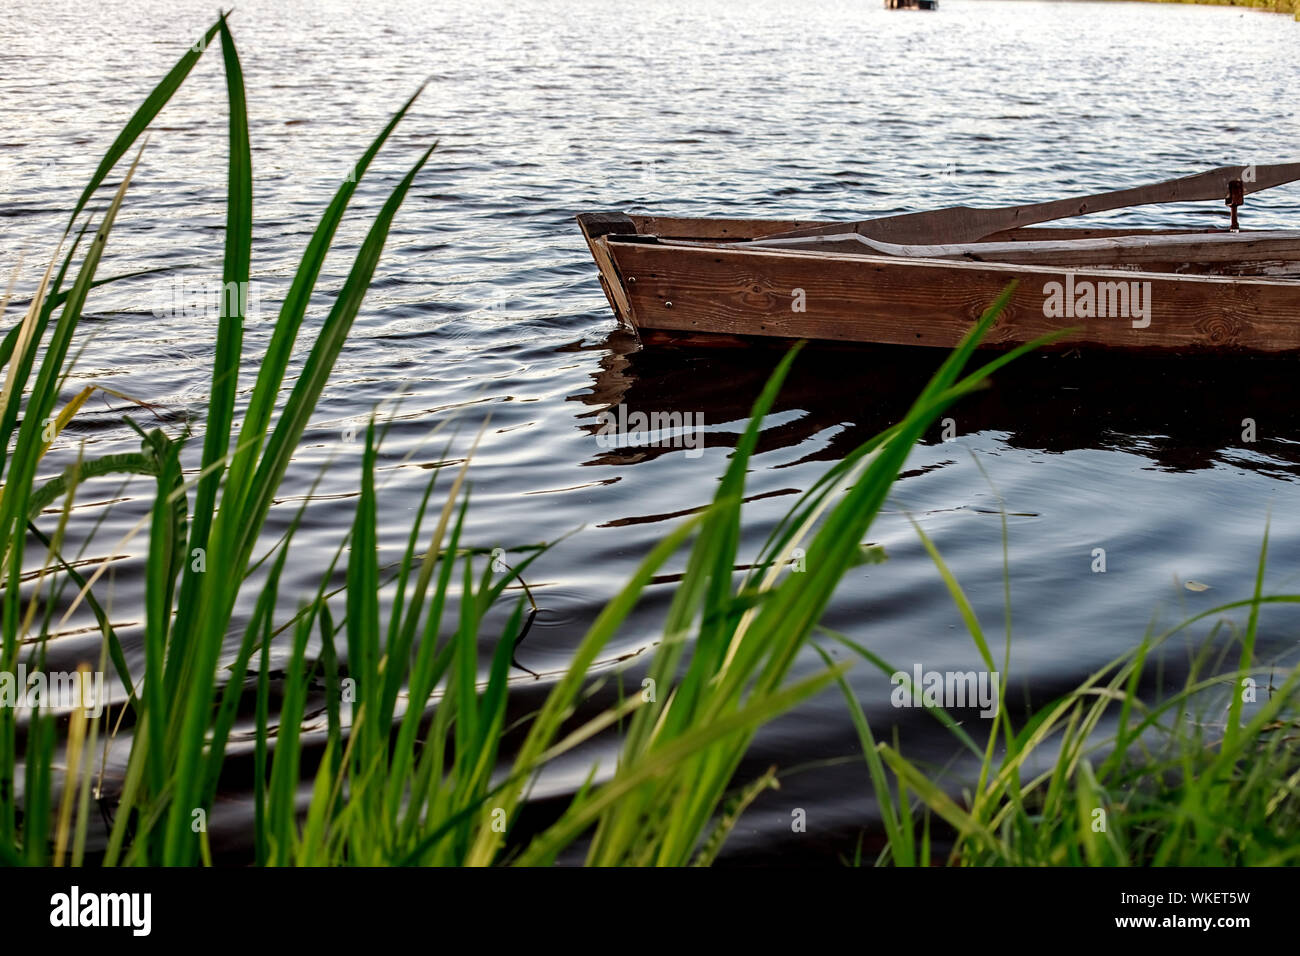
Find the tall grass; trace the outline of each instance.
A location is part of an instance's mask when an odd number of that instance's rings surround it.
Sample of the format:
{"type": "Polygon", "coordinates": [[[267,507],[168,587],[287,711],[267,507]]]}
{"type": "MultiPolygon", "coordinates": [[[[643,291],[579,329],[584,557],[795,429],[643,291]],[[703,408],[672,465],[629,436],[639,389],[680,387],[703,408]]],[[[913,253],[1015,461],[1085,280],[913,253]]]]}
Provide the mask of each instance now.
{"type": "Polygon", "coordinates": [[[666,536],[598,617],[540,709],[526,720],[522,745],[508,768],[499,768],[512,650],[527,624],[523,599],[514,602],[482,682],[477,661],[485,619],[537,554],[502,576],[465,537],[469,459],[444,489],[429,480],[396,572],[383,573],[376,548],[381,517],[374,476],[383,431],[373,420],[366,434],[356,512],[314,594],[294,595],[299,609],[288,621],[277,620],[282,576],[303,511],[267,555],[254,555],[277,490],[361,306],[398,209],[434,147],[418,156],[377,213],[329,312],[317,329],[304,326],[305,312],[349,200],[415,97],[394,115],[329,202],[296,267],[241,419],[237,414],[244,303],[223,298],[198,472],[181,467],[186,436],[140,429],[140,453],[77,461],[49,481],[37,480],[42,459],[89,393],[56,407],[76,361],[79,326],[98,267],[140,157],[138,149],[94,228],[81,217],[213,40],[219,39],[230,115],[223,286],[244,289],[252,271],[253,176],[242,70],[224,15],[157,86],[112,144],[69,216],[62,261],[56,252],[25,314],[0,345],[6,375],[0,405],[4,592],[0,671],[42,666],[56,608],[88,606],[102,631],[101,670],[111,661],[124,695],[103,718],[72,712],[65,735],[47,708],[21,726],[14,712],[0,708],[0,860],[38,864],[87,861],[96,742],[129,727],[130,746],[124,774],[104,783],[113,822],[95,858],[107,865],[189,865],[212,860],[204,821],[217,795],[234,720],[245,695],[256,695],[252,856],[258,864],[544,864],[582,840],[592,864],[677,864],[711,861],[743,807],[771,778],[731,790],[742,755],[758,726],[841,677],[844,664],[791,683],[788,672],[845,573],[864,558],[860,544],[913,444],[943,410],[1023,350],[1002,356],[963,378],[962,370],[1010,292],[996,302],[942,367],[904,419],[831,468],[777,527],[750,575],[736,582],[745,477],[762,423],[794,354],[785,360],[757,402],[711,506],[666,536]],[[151,476],[156,484],[150,514],[136,529],[146,538],[144,668],[134,673],[104,608],[104,564],[84,577],[61,553],[79,487],[88,479],[116,473],[151,476]],[[683,550],[686,561],[643,692],[586,722],[575,722],[592,666],[664,564],[683,550]],[[620,733],[619,761],[606,780],[593,774],[558,821],[527,840],[511,832],[539,772],[548,762],[601,733],[620,733]],[[311,680],[327,686],[324,756],[310,776],[301,729],[311,680]],[[275,649],[287,660],[284,697],[273,713],[269,662],[275,649]],[[805,549],[807,573],[791,575],[786,567],[795,548],[805,549]],[[307,349],[301,372],[287,373],[294,349],[307,349]],[[241,632],[233,624],[236,607],[253,608],[241,632]],[[328,587],[335,569],[346,575],[343,588],[328,587]],[[15,785],[23,769],[21,814],[15,785]]]}
{"type": "MultiPolygon", "coordinates": [[[[1300,603],[1300,595],[1264,595],[1263,584],[1269,536],[1264,535],[1252,597],[1213,607],[1160,632],[1148,632],[1137,646],[1095,671],[1075,689],[1033,711],[1017,730],[1007,709],[1009,627],[1002,664],[1001,698],[983,749],[941,709],[930,709],[953,734],[959,773],[933,771],[904,756],[902,746],[877,741],[855,696],[842,685],[862,743],[887,840],[877,862],[908,866],[946,862],[951,865],[1270,866],[1294,863],[1300,856],[1295,837],[1300,821],[1300,664],[1263,666],[1255,657],[1259,617],[1262,607],[1300,603]],[[1214,622],[1210,633],[1183,664],[1188,673],[1181,689],[1166,693],[1165,645],[1206,621],[1214,622]],[[1247,610],[1246,625],[1225,648],[1216,652],[1226,615],[1247,610]],[[948,852],[936,853],[933,820],[938,820],[948,852]],[[1239,647],[1235,668],[1223,659],[1234,643],[1239,647]]],[[[917,531],[939,570],[988,669],[996,669],[988,641],[968,599],[919,525],[917,531]]],[[[830,636],[889,674],[893,669],[848,636],[827,631],[830,636]]]]}

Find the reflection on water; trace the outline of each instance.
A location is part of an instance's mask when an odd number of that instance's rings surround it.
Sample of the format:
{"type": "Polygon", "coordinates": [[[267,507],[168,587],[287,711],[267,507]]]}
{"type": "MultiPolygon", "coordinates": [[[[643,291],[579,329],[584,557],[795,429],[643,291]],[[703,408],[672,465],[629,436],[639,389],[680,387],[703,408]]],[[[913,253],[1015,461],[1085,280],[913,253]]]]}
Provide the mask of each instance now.
{"type": "MultiPolygon", "coordinates": [[[[1005,448],[1060,453],[1078,449],[1106,449],[1143,455],[1158,469],[1188,472],[1227,464],[1285,479],[1300,475],[1300,379],[1289,359],[1175,357],[1077,351],[1027,356],[998,373],[990,385],[959,403],[951,432],[997,432],[1005,448]]],[[[861,345],[826,347],[808,344],[793,366],[771,412],[780,421],[761,431],[760,450],[799,446],[822,432],[835,431],[830,440],[798,461],[834,461],[899,420],[943,357],[931,349],[861,345]]],[[[601,411],[622,405],[631,411],[705,417],[714,421],[742,423],[781,355],[781,348],[756,341],[748,347],[701,352],[690,348],[641,348],[632,335],[619,329],[592,349],[602,356],[591,389],[572,397],[601,411]]],[[[597,456],[588,464],[617,467],[679,451],[677,447],[642,444],[629,451],[597,456]]],[[[739,428],[710,430],[707,443],[730,448],[739,437],[739,428]]],[[[591,433],[598,427],[583,417],[579,427],[591,433]]],[[[993,356],[978,353],[969,371],[993,356]]],[[[927,440],[943,442],[941,424],[927,440]]]]}

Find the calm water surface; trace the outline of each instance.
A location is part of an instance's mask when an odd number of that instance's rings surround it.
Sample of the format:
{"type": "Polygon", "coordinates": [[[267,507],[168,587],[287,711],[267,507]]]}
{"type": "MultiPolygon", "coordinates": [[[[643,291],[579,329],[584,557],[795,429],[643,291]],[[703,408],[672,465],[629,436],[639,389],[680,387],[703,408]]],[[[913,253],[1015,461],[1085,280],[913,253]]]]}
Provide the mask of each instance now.
{"type": "MultiPolygon", "coordinates": [[[[473,465],[469,541],[506,550],[565,538],[537,564],[529,581],[544,611],[517,656],[520,712],[537,704],[597,611],[680,516],[707,502],[774,355],[644,350],[613,321],[572,216],[592,208],[694,215],[854,218],[961,202],[996,204],[1117,188],[1227,164],[1295,159],[1298,22],[1236,9],[1167,5],[946,0],[938,15],[887,13],[877,3],[563,0],[559,2],[311,3],[251,1],[233,19],[247,75],[256,179],[254,274],[271,315],[330,193],[396,107],[427,78],[429,86],[360,189],[308,321],[320,321],[377,206],[427,143],[440,144],[398,217],[372,290],[286,481],[267,533],[280,532],[318,477],[283,587],[286,614],[314,588],[352,518],[360,444],[347,438],[378,406],[396,418],[381,460],[382,556],[397,560],[430,468],[461,458],[477,425],[491,418],[473,465]],[[600,448],[595,417],[621,401],[633,409],[703,413],[706,451],[600,448]],[[454,418],[461,430],[450,446],[432,427],[454,418]]],[[[958,438],[944,443],[937,429],[915,452],[872,536],[891,558],[847,577],[827,619],[901,668],[974,669],[979,659],[907,516],[934,538],[992,635],[1004,633],[1000,495],[1008,512],[1013,698],[1045,699],[1137,643],[1148,625],[1248,595],[1265,526],[1271,519],[1270,590],[1296,589],[1300,561],[1300,388],[1290,362],[1186,363],[1032,357],[954,412],[958,438]],[[1242,419],[1257,420],[1258,441],[1242,441],[1242,419]],[[1092,573],[1094,548],[1106,549],[1107,573],[1092,573]]],[[[0,269],[24,263],[15,296],[29,295],[81,186],[128,115],[212,17],[208,2],[63,3],[7,3],[0,20],[0,269]]],[[[901,414],[940,358],[934,354],[870,350],[804,355],[767,426],[751,473],[743,562],[751,559],[779,516],[828,464],[901,414]]],[[[208,55],[157,122],[101,275],[163,265],[191,282],[219,277],[224,225],[225,97],[219,57],[208,55]]],[[[762,732],[746,771],[783,767],[783,789],[758,801],[734,836],[726,859],[835,859],[873,819],[868,785],[842,699],[832,691],[762,732]],[[807,810],[808,834],[790,834],[794,807],[807,810]]],[[[153,403],[169,431],[202,419],[216,327],[196,317],[157,317],[158,282],[148,277],[95,293],[72,390],[94,383],[153,403]]],[[[908,753],[943,763],[953,748],[930,719],[890,708],[888,679],[860,664],[851,681],[878,734],[898,723],[908,753]]],[[[103,480],[82,491],[79,518],[103,523],[82,559],[102,561],[147,510],[148,487],[103,480]]],[[[65,435],[50,470],[84,442],[88,456],[136,449],[122,414],[156,421],[116,399],[94,399],[65,435]]],[[[141,539],[113,562],[112,616],[140,665],[141,539]]],[[[651,648],[674,585],[658,584],[609,650],[607,663],[651,648]]],[[[1300,186],[1249,199],[1244,222],[1253,227],[1300,226],[1300,186]]],[[[538,794],[540,816],[613,749],[601,743],[548,774],[538,794]]],[[[246,770],[236,773],[213,819],[228,845],[241,843],[249,817],[246,770]]],[[[1221,225],[1222,205],[1112,214],[1124,224],[1221,225]]],[[[98,638],[88,618],[51,643],[52,664],[98,658],[98,638]]],[[[1265,611],[1260,651],[1275,658],[1295,648],[1295,615],[1265,611]]],[[[249,323],[245,397],[270,327],[249,323]]],[[[798,670],[820,666],[810,650],[798,670]]]]}

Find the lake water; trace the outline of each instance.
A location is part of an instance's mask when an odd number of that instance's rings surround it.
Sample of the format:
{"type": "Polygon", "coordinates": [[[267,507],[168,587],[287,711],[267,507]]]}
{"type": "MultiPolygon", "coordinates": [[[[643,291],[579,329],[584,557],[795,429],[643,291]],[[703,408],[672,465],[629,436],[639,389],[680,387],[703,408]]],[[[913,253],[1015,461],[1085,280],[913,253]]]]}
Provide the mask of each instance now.
{"type": "MultiPolygon", "coordinates": [[[[427,78],[429,86],[359,190],[311,315],[320,320],[380,202],[428,142],[440,144],[398,217],[370,294],[267,527],[277,534],[323,471],[286,573],[285,613],[314,588],[352,517],[360,444],[348,436],[379,406],[396,415],[381,464],[382,557],[397,560],[431,465],[459,458],[485,415],[491,420],[473,464],[469,542],[508,549],[563,539],[528,576],[543,612],[517,655],[520,711],[538,703],[597,611],[682,515],[707,503],[774,354],[643,350],[615,324],[572,216],[583,210],[846,219],[959,203],[994,205],[1136,185],[1221,165],[1295,159],[1300,22],[1238,9],[1155,4],[945,0],[938,14],[888,13],[876,3],[695,0],[518,2],[241,2],[232,21],[247,76],[255,172],[254,281],[271,316],[329,194],[394,110],[427,78]],[[632,409],[702,413],[706,449],[607,450],[594,436],[598,413],[620,401],[632,409]],[[455,415],[462,429],[449,452],[430,429],[455,415]]],[[[1012,699],[1048,700],[1139,641],[1149,625],[1249,595],[1265,527],[1272,520],[1268,589],[1295,590],[1300,556],[1300,388],[1291,361],[1159,361],[1031,357],[953,411],[955,441],[927,435],[870,535],[890,557],[846,577],[826,620],[902,669],[971,670],[979,659],[908,517],[932,536],[994,639],[1004,632],[1000,495],[1008,513],[1012,699]]],[[[25,263],[16,296],[29,295],[80,189],[123,122],[213,15],[209,2],[128,0],[114,8],[19,0],[0,9],[0,270],[25,263]]],[[[192,283],[219,277],[224,225],[225,95],[219,55],[208,55],[157,122],[100,275],[168,265],[192,283]]],[[[831,462],[901,414],[941,356],[867,349],[803,356],[765,429],[749,480],[744,562],[752,558],[778,517],[831,462]]],[[[745,815],[724,860],[837,860],[874,819],[868,784],[842,697],[831,690],[761,733],[745,773],[779,764],[784,780],[745,815]],[[792,809],[807,810],[808,833],[791,834],[792,809]]],[[[202,417],[215,337],[214,320],[158,315],[159,281],[148,277],[95,293],[72,389],[95,383],[153,403],[170,430],[202,417]]],[[[944,762],[951,740],[929,717],[890,707],[888,678],[859,663],[850,680],[879,736],[898,725],[907,754],[944,762]]],[[[83,559],[102,560],[145,512],[148,487],[113,481],[84,489],[78,518],[103,523],[83,559]]],[[[50,471],[84,440],[88,456],[137,448],[120,401],[94,398],[62,439],[50,471]]],[[[139,666],[142,538],[113,563],[112,615],[139,666]]],[[[651,648],[674,585],[658,584],[610,648],[607,662],[651,648]]],[[[1248,198],[1242,224],[1254,228],[1300,225],[1300,186],[1248,198]]],[[[544,815],[614,749],[601,742],[547,775],[537,797],[544,815]]],[[[1133,225],[1222,225],[1222,204],[1130,210],[1105,219],[1133,225]]],[[[247,837],[247,791],[234,779],[213,816],[214,837],[234,848],[247,837]]],[[[1295,649],[1294,614],[1265,610],[1259,651],[1267,660],[1295,649]]],[[[51,665],[98,657],[98,634],[83,625],[50,642],[51,665]]],[[[245,397],[271,322],[250,321],[245,397]]],[[[809,649],[797,672],[821,666],[809,649]]]]}

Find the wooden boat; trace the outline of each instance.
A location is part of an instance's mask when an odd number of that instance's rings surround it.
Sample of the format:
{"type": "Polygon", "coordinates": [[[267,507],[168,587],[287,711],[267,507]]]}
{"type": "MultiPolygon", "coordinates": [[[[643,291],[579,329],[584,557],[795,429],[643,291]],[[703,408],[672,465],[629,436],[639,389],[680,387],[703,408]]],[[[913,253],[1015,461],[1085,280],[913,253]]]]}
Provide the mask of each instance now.
{"type": "Polygon", "coordinates": [[[1250,231],[1237,229],[1237,209],[1247,194],[1300,179],[1300,163],[1226,168],[1147,186],[1038,204],[984,209],[960,207],[846,223],[759,219],[698,219],[591,212],[577,216],[615,315],[645,339],[727,344],[753,337],[953,347],[1009,282],[1017,282],[1010,302],[984,343],[986,347],[1010,347],[1068,328],[1056,348],[1090,347],[1200,352],[1282,353],[1300,351],[1300,231],[1250,231]],[[1231,226],[1221,230],[1087,228],[1039,225],[1079,215],[1136,205],[1220,199],[1231,207],[1231,226]]]}
{"type": "Polygon", "coordinates": [[[937,0],[884,0],[885,9],[900,10],[898,9],[915,10],[937,10],[939,5],[937,0]]]}

